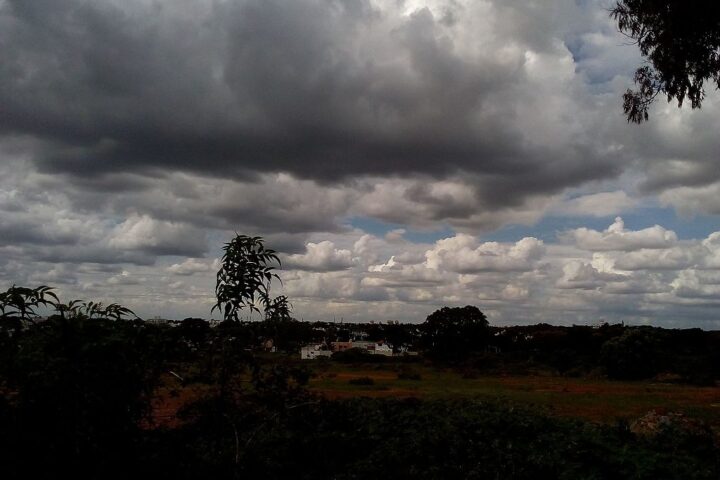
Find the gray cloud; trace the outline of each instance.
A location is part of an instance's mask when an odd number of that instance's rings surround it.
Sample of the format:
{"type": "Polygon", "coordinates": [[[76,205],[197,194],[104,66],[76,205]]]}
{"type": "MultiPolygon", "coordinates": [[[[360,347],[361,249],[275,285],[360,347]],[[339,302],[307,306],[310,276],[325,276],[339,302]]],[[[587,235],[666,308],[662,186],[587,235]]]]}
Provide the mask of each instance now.
{"type": "MultiPolygon", "coordinates": [[[[170,170],[249,180],[258,172],[289,172],[296,176],[326,182],[362,175],[427,174],[437,178],[468,171],[477,199],[491,208],[521,204],[528,195],[545,194],[591,179],[616,175],[621,157],[603,149],[591,138],[573,133],[592,124],[587,117],[565,118],[551,106],[570,89],[580,93],[571,109],[582,110],[582,82],[573,72],[571,53],[561,43],[560,21],[551,9],[582,17],[584,11],[566,2],[554,9],[532,6],[477,5],[449,2],[407,13],[395,2],[301,0],[289,3],[272,0],[164,3],[60,0],[29,3],[7,0],[0,11],[0,65],[0,132],[34,138],[33,159],[43,171],[68,175],[75,182],[101,182],[110,173],[157,175],[170,170]],[[558,132],[541,131],[547,115],[555,116],[558,132]]],[[[467,216],[470,206],[450,206],[453,216],[467,216]]],[[[127,179],[122,188],[139,187],[127,179]]],[[[409,192],[422,200],[423,191],[409,192]]]]}

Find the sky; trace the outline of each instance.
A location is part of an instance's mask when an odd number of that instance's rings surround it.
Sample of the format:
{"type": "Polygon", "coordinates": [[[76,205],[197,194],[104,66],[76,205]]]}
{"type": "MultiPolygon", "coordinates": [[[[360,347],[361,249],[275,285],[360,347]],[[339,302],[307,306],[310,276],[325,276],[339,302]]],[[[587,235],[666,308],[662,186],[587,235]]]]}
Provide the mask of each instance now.
{"type": "Polygon", "coordinates": [[[289,296],[296,318],[310,320],[420,322],[440,306],[478,305],[493,324],[593,324],[615,322],[673,327],[720,328],[720,167],[720,93],[710,89],[700,111],[657,100],[645,125],[628,124],[622,111],[622,96],[643,58],[608,16],[612,0],[0,0],[0,287],[54,285],[62,298],[122,303],[144,318],[210,317],[221,247],[237,233],[263,236],[266,245],[280,252],[282,281],[272,291],[289,296]]]}

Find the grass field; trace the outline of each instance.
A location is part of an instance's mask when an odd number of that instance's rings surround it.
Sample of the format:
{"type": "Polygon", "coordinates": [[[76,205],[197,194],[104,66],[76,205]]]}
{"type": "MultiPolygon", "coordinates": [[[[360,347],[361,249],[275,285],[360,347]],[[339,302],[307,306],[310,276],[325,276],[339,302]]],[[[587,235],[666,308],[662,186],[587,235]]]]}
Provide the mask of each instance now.
{"type": "MultiPolygon", "coordinates": [[[[651,411],[681,412],[691,417],[704,420],[720,431],[720,388],[647,381],[620,382],[599,378],[576,378],[547,375],[479,375],[468,378],[457,371],[420,364],[345,364],[333,362],[313,363],[304,361],[302,365],[314,370],[308,386],[310,390],[329,399],[346,399],[355,397],[443,399],[475,399],[497,401],[538,408],[552,415],[575,417],[595,422],[610,423],[620,419],[633,420],[651,411]],[[368,378],[372,380],[372,385],[353,384],[351,379],[368,378]],[[402,371],[414,374],[420,379],[399,379],[398,374],[402,371]]],[[[203,394],[197,385],[180,386],[174,379],[168,377],[168,385],[159,390],[154,401],[154,418],[160,425],[171,426],[176,424],[175,413],[185,404],[203,394]]]]}
{"type": "Polygon", "coordinates": [[[631,419],[641,416],[651,410],[679,411],[693,417],[708,420],[712,425],[720,426],[720,388],[648,382],[623,382],[586,378],[572,378],[552,376],[478,376],[474,378],[464,378],[461,374],[448,369],[442,369],[420,365],[412,365],[411,372],[421,375],[419,380],[398,379],[398,370],[404,367],[396,365],[347,365],[330,363],[316,369],[314,376],[310,383],[311,390],[332,399],[350,398],[355,396],[382,397],[457,398],[498,399],[518,404],[538,406],[553,414],[577,417],[600,422],[611,422],[620,418],[631,419]],[[373,379],[374,385],[353,385],[349,380],[365,377],[373,379]]]}

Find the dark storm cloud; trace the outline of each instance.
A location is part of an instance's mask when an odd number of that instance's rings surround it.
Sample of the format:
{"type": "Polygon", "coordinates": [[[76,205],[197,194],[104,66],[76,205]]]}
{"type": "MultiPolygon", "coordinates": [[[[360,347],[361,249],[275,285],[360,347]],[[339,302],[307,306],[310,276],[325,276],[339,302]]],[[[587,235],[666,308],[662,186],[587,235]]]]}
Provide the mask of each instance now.
{"type": "Polygon", "coordinates": [[[0,218],[0,246],[6,246],[20,244],[63,245],[70,245],[75,243],[81,238],[77,232],[61,231],[45,229],[43,225],[37,223],[29,220],[19,220],[0,218]]]}
{"type": "MultiPolygon", "coordinates": [[[[523,28],[523,34],[511,39],[512,31],[496,25],[488,40],[477,39],[482,48],[467,48],[458,23],[468,12],[451,1],[439,16],[424,8],[401,16],[397,7],[380,9],[365,1],[299,0],[291,2],[250,0],[222,2],[89,2],[77,0],[32,1],[8,0],[0,6],[0,132],[35,138],[34,160],[43,171],[66,174],[74,182],[102,182],[109,173],[155,175],[175,170],[252,181],[257,173],[284,172],[325,183],[360,175],[427,174],[438,179],[467,171],[486,205],[519,205],[528,194],[555,192],[566,186],[617,173],[615,156],[599,152],[592,144],[533,136],[526,129],[529,114],[519,105],[541,105],[546,91],[528,92],[525,49],[554,53],[552,35],[541,28],[523,28]],[[501,46],[511,41],[520,44],[516,51],[502,52],[501,46]]],[[[531,19],[532,10],[498,8],[496,23],[554,22],[550,11],[531,19]]],[[[229,218],[246,214],[240,209],[216,214],[229,218]]],[[[140,188],[137,182],[117,184],[115,188],[140,188]]]]}
{"type": "Polygon", "coordinates": [[[141,252],[123,251],[118,251],[106,248],[102,246],[85,246],[81,248],[64,249],[56,248],[45,248],[29,252],[34,260],[44,262],[51,264],[67,262],[76,264],[81,263],[88,263],[112,265],[119,264],[146,265],[144,266],[153,265],[157,258],[151,254],[141,252]]]}

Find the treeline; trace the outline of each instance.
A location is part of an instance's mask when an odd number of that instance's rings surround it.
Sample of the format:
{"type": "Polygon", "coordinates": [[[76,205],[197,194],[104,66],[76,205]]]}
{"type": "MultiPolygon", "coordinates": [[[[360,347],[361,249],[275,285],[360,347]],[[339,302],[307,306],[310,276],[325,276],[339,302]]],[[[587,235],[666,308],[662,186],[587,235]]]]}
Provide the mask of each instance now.
{"type": "MultiPolygon", "coordinates": [[[[186,319],[167,331],[167,335],[177,339],[178,349],[196,348],[213,338],[210,331],[222,332],[247,349],[262,350],[272,345],[279,352],[295,355],[304,344],[351,340],[357,337],[370,341],[390,343],[396,352],[406,351],[417,352],[428,360],[462,370],[468,375],[484,373],[511,374],[551,374],[569,376],[590,376],[624,380],[655,379],[666,382],[688,383],[698,385],[713,385],[720,377],[720,332],[697,329],[669,329],[647,326],[634,326],[603,324],[599,326],[556,326],[545,324],[527,326],[495,327],[464,320],[455,322],[447,316],[479,313],[475,307],[465,307],[460,309],[446,308],[434,313],[422,324],[383,323],[341,324],[329,322],[301,322],[291,319],[271,319],[261,322],[224,322],[213,330],[203,319],[186,319]]],[[[354,355],[342,354],[337,359],[373,362],[388,361],[382,357],[370,357],[354,351],[354,355]]]]}
{"type": "MultiPolygon", "coordinates": [[[[572,376],[602,376],[622,380],[656,379],[712,386],[720,377],[720,332],[695,329],[668,329],[646,326],[611,325],[566,327],[543,324],[528,326],[492,327],[486,317],[476,306],[439,308],[419,324],[405,324],[397,322],[351,324],[330,322],[301,322],[292,318],[287,310],[281,315],[267,315],[264,321],[225,320],[215,327],[199,317],[154,326],[166,361],[189,361],[220,340],[232,342],[235,348],[250,351],[267,350],[290,354],[296,354],[303,345],[325,343],[329,349],[332,343],[359,339],[390,344],[396,353],[407,352],[419,353],[429,360],[462,369],[467,373],[553,374],[572,376]]],[[[39,318],[36,311],[40,307],[51,308],[50,320],[121,319],[135,315],[132,311],[117,304],[104,305],[100,303],[73,300],[64,305],[54,294],[51,288],[43,286],[34,289],[14,287],[0,294],[0,315],[3,331],[17,333],[39,318]]],[[[370,361],[359,351],[341,355],[345,360],[370,361]]],[[[371,361],[383,361],[380,357],[371,361]]]]}
{"type": "Polygon", "coordinates": [[[492,344],[498,347],[499,354],[482,356],[476,360],[479,367],[517,369],[548,368],[561,375],[576,376],[591,375],[623,380],[655,379],[713,386],[720,377],[720,332],[695,329],[666,329],[648,326],[602,325],[597,327],[577,326],[564,327],[540,324],[531,326],[493,328],[492,344]]]}

